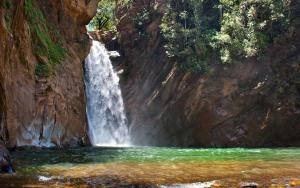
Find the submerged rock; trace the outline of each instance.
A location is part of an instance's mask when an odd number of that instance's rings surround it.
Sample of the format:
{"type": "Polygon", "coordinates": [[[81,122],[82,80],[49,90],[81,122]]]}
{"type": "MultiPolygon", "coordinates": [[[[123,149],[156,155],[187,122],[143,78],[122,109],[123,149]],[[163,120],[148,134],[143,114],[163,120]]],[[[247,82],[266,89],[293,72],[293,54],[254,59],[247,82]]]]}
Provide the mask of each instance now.
{"type": "Polygon", "coordinates": [[[0,143],[0,172],[3,173],[11,173],[15,172],[15,171],[12,166],[11,159],[10,161],[10,156],[9,152],[1,142],[0,143]]]}
{"type": "Polygon", "coordinates": [[[243,182],[245,183],[241,183],[241,187],[246,188],[257,188],[259,185],[258,184],[254,182],[249,182],[251,183],[247,182],[243,182]]]}

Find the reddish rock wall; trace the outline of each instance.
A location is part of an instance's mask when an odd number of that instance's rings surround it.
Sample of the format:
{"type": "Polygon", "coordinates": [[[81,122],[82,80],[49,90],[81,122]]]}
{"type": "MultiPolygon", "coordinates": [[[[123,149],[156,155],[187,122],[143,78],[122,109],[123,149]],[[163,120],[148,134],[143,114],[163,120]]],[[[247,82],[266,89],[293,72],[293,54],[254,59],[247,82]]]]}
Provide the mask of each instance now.
{"type": "Polygon", "coordinates": [[[85,100],[82,62],[88,53],[90,46],[90,40],[86,33],[85,26],[94,15],[97,7],[98,0],[66,0],[36,1],[38,7],[43,13],[47,22],[56,27],[63,39],[61,42],[66,50],[65,58],[55,68],[54,73],[47,78],[36,77],[35,68],[41,57],[37,57],[33,51],[32,43],[32,39],[29,22],[24,13],[24,0],[10,0],[10,5],[5,5],[6,1],[1,0],[0,17],[0,109],[0,138],[10,146],[34,145],[39,146],[70,146],[88,142],[86,131],[87,128],[85,110],[85,100]]]}

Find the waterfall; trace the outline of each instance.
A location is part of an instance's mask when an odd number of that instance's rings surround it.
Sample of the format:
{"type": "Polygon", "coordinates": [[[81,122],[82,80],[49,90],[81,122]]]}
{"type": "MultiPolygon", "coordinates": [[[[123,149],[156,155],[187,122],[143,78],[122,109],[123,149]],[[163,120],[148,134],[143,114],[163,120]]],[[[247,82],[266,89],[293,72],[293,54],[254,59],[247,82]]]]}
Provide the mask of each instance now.
{"type": "Polygon", "coordinates": [[[97,41],[93,41],[93,44],[90,53],[85,61],[85,80],[87,100],[87,114],[89,129],[89,135],[92,145],[97,146],[123,146],[129,144],[128,128],[126,122],[126,116],[124,110],[124,106],[120,88],[119,85],[119,76],[115,73],[107,51],[103,44],[97,41]]]}

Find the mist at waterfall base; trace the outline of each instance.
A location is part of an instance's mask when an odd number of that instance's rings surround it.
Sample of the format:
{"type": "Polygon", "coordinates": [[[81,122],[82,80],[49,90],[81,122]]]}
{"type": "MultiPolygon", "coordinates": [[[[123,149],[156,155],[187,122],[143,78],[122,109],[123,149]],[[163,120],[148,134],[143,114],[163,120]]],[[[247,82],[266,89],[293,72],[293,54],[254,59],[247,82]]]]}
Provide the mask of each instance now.
{"type": "Polygon", "coordinates": [[[109,54],[104,45],[97,41],[93,41],[90,53],[85,60],[85,81],[87,101],[87,109],[86,107],[89,129],[89,135],[92,146],[108,146],[112,147],[129,146],[129,139],[127,123],[121,91],[119,85],[119,78],[117,74],[114,70],[110,59],[109,54]]]}

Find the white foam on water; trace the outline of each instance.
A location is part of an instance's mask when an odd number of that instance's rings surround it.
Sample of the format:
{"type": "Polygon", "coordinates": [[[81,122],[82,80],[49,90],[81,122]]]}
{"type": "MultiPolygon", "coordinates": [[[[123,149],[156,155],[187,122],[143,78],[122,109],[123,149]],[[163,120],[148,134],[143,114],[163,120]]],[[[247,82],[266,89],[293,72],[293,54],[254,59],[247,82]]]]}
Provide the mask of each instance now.
{"type": "Polygon", "coordinates": [[[161,188],[208,188],[212,187],[215,183],[215,181],[212,181],[208,182],[200,182],[188,184],[181,184],[167,185],[163,185],[159,187],[161,188]]]}
{"type": "Polygon", "coordinates": [[[50,177],[42,176],[38,176],[39,181],[49,181],[53,179],[50,177]]]}

